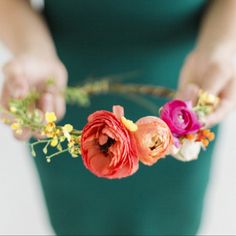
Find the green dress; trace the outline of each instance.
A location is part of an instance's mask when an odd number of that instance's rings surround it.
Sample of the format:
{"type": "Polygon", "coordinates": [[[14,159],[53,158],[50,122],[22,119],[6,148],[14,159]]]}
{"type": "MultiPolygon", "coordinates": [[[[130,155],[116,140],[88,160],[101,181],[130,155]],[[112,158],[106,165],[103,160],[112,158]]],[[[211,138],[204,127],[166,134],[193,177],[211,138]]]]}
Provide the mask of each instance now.
{"type": "MultiPolygon", "coordinates": [[[[118,180],[110,180],[98,178],[92,174],[83,166],[81,158],[73,159],[67,154],[58,157],[49,165],[40,151],[35,161],[41,180],[52,225],[58,235],[175,235],[196,234],[199,227],[207,184],[209,177],[209,172],[214,144],[211,144],[207,151],[203,152],[197,161],[186,163],[180,162],[170,157],[160,161],[155,165],[151,167],[140,165],[139,171],[131,177],[118,180]]],[[[44,14],[51,30],[60,57],[68,69],[69,75],[69,84],[74,85],[91,76],[98,76],[115,75],[137,71],[135,78],[124,80],[130,82],[153,84],[176,88],[180,69],[186,56],[194,46],[199,20],[204,7],[204,1],[198,0],[164,1],[152,0],[46,0],[44,14]]],[[[68,106],[66,116],[62,123],[70,123],[79,128],[83,127],[89,114],[100,109],[111,110],[113,104],[119,104],[125,107],[126,116],[134,120],[146,115],[152,115],[149,110],[131,99],[128,95],[124,97],[112,95],[101,95],[92,98],[92,105],[88,108],[81,108],[77,106],[68,106]]],[[[154,99],[157,107],[164,103],[165,99],[154,99]]]]}

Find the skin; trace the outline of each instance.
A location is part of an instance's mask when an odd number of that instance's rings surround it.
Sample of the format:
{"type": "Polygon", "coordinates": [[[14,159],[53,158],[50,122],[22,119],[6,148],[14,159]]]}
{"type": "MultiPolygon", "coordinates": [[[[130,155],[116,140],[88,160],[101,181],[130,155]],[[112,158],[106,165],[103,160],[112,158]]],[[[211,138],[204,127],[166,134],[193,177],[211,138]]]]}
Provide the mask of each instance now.
{"type": "MultiPolygon", "coordinates": [[[[67,72],[65,67],[58,57],[54,45],[52,38],[44,21],[40,14],[32,9],[28,0],[0,0],[0,38],[10,50],[14,57],[3,67],[3,71],[5,78],[0,101],[1,105],[7,108],[8,101],[12,98],[23,98],[33,88],[37,88],[42,94],[36,106],[43,112],[50,111],[54,111],[59,118],[62,118],[65,112],[65,102],[63,98],[59,96],[59,91],[65,88],[67,81],[67,72]],[[44,82],[50,78],[54,78],[55,86],[45,89],[44,82]]],[[[236,39],[236,0],[211,0],[207,10],[203,17],[198,39],[194,50],[190,52],[183,64],[179,79],[179,87],[177,93],[177,97],[195,102],[200,88],[221,97],[221,103],[215,112],[207,117],[206,122],[207,126],[211,126],[218,123],[223,120],[228,113],[233,110],[236,104],[236,67],[235,63],[236,39]]],[[[29,130],[25,130],[21,135],[14,135],[21,140],[27,140],[33,135],[29,130]]]]}
{"type": "Polygon", "coordinates": [[[236,24],[236,0],[230,0],[224,1],[220,0],[210,1],[209,6],[203,17],[197,42],[195,49],[187,56],[180,73],[177,97],[188,100],[196,101],[199,89],[202,89],[220,97],[221,101],[215,112],[206,118],[206,126],[212,126],[222,121],[236,106],[236,24]]]}
{"type": "MultiPolygon", "coordinates": [[[[13,58],[3,66],[3,71],[5,79],[0,100],[1,105],[8,109],[8,99],[15,98],[21,98],[25,96],[34,88],[40,91],[42,94],[36,105],[43,113],[47,111],[55,112],[58,118],[62,118],[65,112],[65,101],[58,93],[66,87],[67,81],[67,71],[65,67],[58,57],[51,36],[45,23],[41,15],[32,9],[28,0],[0,0],[0,38],[10,50],[13,54],[13,58]],[[55,85],[48,88],[46,88],[45,83],[48,79],[54,79],[55,85]]],[[[24,130],[21,135],[14,134],[17,139],[22,140],[28,140],[33,134],[28,130],[24,130]]],[[[38,136],[36,133],[34,136],[38,136]]]]}

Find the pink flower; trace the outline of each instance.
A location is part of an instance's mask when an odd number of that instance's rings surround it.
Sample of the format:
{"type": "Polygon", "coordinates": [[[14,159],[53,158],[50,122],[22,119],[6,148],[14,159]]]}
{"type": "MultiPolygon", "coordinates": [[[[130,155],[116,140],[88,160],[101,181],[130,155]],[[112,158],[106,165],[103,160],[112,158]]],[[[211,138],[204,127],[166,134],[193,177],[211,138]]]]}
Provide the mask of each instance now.
{"type": "Polygon", "coordinates": [[[161,119],[165,121],[169,127],[172,132],[174,136],[178,137],[181,136],[198,131],[201,127],[202,126],[199,120],[198,119],[197,114],[192,110],[192,106],[190,102],[186,102],[181,100],[174,100],[165,104],[161,110],[160,115],[161,119]]]}
{"type": "Polygon", "coordinates": [[[131,132],[122,124],[121,119],[124,114],[123,107],[119,106],[113,106],[113,113],[105,110],[98,111],[92,114],[88,118],[88,123],[83,129],[82,133],[81,146],[82,157],[84,165],[94,174],[99,177],[102,177],[110,179],[127,177],[135,173],[138,169],[139,161],[137,156],[137,152],[135,140],[132,132],[131,132]]]}
{"type": "Polygon", "coordinates": [[[157,162],[160,158],[163,158],[167,153],[168,155],[168,150],[170,146],[173,142],[173,138],[171,132],[169,128],[165,122],[159,118],[151,116],[140,118],[136,123],[138,127],[137,131],[135,133],[136,143],[137,141],[138,155],[140,160],[143,164],[151,166],[152,165],[157,162]]]}

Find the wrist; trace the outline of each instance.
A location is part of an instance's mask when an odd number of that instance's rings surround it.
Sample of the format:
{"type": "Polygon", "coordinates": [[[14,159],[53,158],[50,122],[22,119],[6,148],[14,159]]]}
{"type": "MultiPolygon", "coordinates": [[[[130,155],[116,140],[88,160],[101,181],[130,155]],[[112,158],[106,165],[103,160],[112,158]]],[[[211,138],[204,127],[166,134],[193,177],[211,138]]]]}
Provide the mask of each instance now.
{"type": "Polygon", "coordinates": [[[236,50],[236,46],[235,41],[231,40],[223,40],[225,41],[216,42],[218,41],[206,42],[201,42],[197,43],[196,47],[195,47],[194,51],[203,54],[208,54],[217,56],[221,57],[228,56],[235,54],[236,50]]]}
{"type": "Polygon", "coordinates": [[[21,43],[20,47],[15,48],[12,52],[15,57],[18,57],[24,55],[30,55],[36,57],[53,59],[58,58],[56,50],[54,46],[52,45],[42,45],[38,46],[34,44],[32,45],[31,46],[28,42],[26,45],[22,45],[21,43]]]}
{"type": "Polygon", "coordinates": [[[54,61],[59,60],[58,56],[55,50],[39,50],[41,49],[26,47],[28,48],[22,48],[18,50],[17,50],[13,53],[14,57],[19,58],[27,57],[38,58],[48,61],[54,61]]]}
{"type": "Polygon", "coordinates": [[[236,45],[235,40],[231,39],[224,39],[214,40],[216,39],[202,40],[200,39],[197,44],[195,48],[195,50],[200,51],[206,51],[213,52],[217,51],[222,52],[231,52],[236,50],[236,45]]]}

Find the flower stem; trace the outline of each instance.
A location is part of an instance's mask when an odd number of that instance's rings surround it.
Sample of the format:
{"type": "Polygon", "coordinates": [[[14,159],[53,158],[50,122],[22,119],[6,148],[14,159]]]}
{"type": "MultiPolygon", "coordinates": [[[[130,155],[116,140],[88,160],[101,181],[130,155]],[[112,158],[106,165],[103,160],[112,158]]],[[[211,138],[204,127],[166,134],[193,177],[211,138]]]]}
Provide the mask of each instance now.
{"type": "Polygon", "coordinates": [[[86,105],[88,102],[89,96],[94,95],[102,94],[112,92],[112,93],[131,94],[129,93],[136,94],[147,95],[160,97],[164,97],[169,99],[173,99],[175,95],[175,91],[171,89],[159,86],[140,84],[131,84],[115,83],[105,79],[103,80],[88,83],[82,86],[72,87],[68,87],[63,93],[68,103],[78,103],[86,105]]]}
{"type": "Polygon", "coordinates": [[[36,157],[35,146],[39,144],[45,143],[49,143],[51,141],[48,139],[44,140],[39,140],[31,144],[30,144],[32,156],[35,157],[36,157]]]}
{"type": "Polygon", "coordinates": [[[51,158],[55,157],[59,155],[69,151],[68,147],[67,149],[61,150],[63,151],[58,151],[58,152],[51,154],[53,155],[46,156],[47,162],[50,163],[51,162],[51,158]]]}

